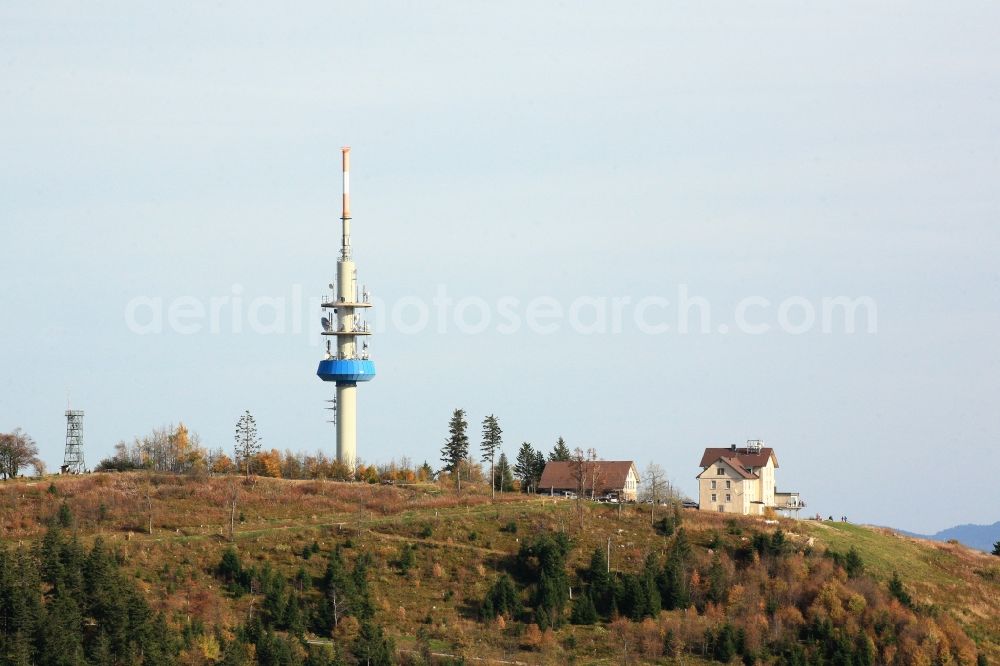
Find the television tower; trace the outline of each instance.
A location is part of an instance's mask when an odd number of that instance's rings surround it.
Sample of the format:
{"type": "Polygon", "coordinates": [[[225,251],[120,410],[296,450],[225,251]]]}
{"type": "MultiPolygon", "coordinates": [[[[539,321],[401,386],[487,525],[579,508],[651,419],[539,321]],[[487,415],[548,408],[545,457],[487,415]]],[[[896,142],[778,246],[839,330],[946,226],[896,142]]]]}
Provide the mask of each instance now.
{"type": "Polygon", "coordinates": [[[342,150],[342,231],[340,257],[337,263],[336,282],[329,285],[332,293],[323,299],[322,335],[327,336],[325,357],[319,364],[317,374],[323,381],[336,382],[336,396],[334,407],[337,443],[337,460],[353,471],[357,457],[356,410],[357,383],[373,380],[375,373],[375,364],[369,357],[367,341],[358,348],[358,338],[372,335],[362,315],[371,305],[369,293],[363,286],[359,292],[356,267],[351,258],[350,231],[351,220],[349,186],[350,148],[345,146],[342,150]]]}

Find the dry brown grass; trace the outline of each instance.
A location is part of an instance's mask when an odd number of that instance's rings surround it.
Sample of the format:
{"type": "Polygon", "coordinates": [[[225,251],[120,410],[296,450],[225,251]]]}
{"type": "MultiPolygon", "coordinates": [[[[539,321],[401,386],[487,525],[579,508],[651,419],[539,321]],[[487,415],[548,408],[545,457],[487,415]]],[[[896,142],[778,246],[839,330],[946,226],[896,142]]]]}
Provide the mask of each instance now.
{"type": "MultiPolygon", "coordinates": [[[[231,598],[211,573],[227,545],[228,501],[234,487],[239,491],[238,511],[245,519],[237,525],[235,544],[245,564],[269,564],[291,577],[301,567],[316,578],[322,576],[327,554],[339,543],[349,564],[363,551],[376,558],[371,585],[380,618],[401,648],[413,648],[418,629],[430,631],[437,651],[485,656],[514,655],[527,663],[565,663],[569,652],[561,646],[570,636],[590,664],[620,660],[619,641],[626,641],[643,660],[665,659],[663,639],[669,632],[684,644],[699,640],[719,609],[697,613],[665,613],[655,620],[618,626],[566,627],[554,633],[482,624],[473,619],[475,605],[522,542],[541,532],[567,531],[575,543],[569,566],[582,569],[595,548],[605,549],[611,537],[613,570],[639,571],[648,552],[662,552],[670,541],[650,528],[649,507],[585,504],[582,528],[571,501],[510,494],[494,505],[481,487],[459,495],[433,485],[398,486],[233,477],[196,478],[137,472],[0,483],[0,530],[5,541],[33,541],[65,500],[76,517],[76,531],[85,542],[100,536],[108,540],[154,605],[180,622],[188,616],[231,627],[246,619],[251,597],[231,598]],[[404,542],[417,545],[412,573],[405,577],[392,564],[404,542]],[[322,552],[306,560],[300,553],[316,540],[322,552]],[[153,535],[145,534],[148,517],[147,493],[152,501],[153,535]],[[503,529],[512,521],[518,525],[514,534],[503,529]]],[[[951,544],[928,544],[854,526],[829,528],[809,522],[782,521],[781,528],[798,544],[814,537],[817,549],[861,543],[867,565],[881,578],[897,566],[921,599],[932,599],[958,620],[949,633],[962,626],[995,652],[1000,614],[1000,569],[993,575],[994,558],[951,544]]],[[[704,547],[717,537],[739,540],[731,531],[772,530],[753,518],[736,519],[709,512],[684,511],[685,527],[701,566],[711,559],[704,547]]],[[[833,565],[825,559],[806,561],[799,554],[781,563],[781,577],[800,582],[800,594],[818,594],[833,565]]],[[[744,570],[739,602],[749,608],[760,604],[758,577],[767,573],[753,567],[744,570]]],[[[797,627],[805,618],[788,613],[774,620],[797,627]]],[[[763,623],[752,640],[764,640],[774,628],[763,623]]],[[[358,629],[346,623],[339,632],[346,635],[358,629]]]]}

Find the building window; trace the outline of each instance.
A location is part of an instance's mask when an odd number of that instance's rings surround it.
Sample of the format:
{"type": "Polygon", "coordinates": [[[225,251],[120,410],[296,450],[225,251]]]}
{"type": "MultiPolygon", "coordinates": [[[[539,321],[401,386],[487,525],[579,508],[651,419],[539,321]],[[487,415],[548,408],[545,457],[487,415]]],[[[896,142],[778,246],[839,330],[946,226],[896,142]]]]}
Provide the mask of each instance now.
{"type": "Polygon", "coordinates": [[[732,501],[731,496],[731,494],[727,493],[726,496],[726,502],[728,503],[732,501]]]}
{"type": "Polygon", "coordinates": [[[722,476],[726,475],[725,474],[724,468],[720,466],[721,467],[717,467],[717,475],[722,476]]]}
{"type": "Polygon", "coordinates": [[[716,483],[718,483],[714,480],[711,480],[711,489],[716,489],[716,483]]]}
{"type": "Polygon", "coordinates": [[[711,496],[711,501],[714,502],[712,503],[717,502],[717,494],[713,493],[711,496]]]}
{"type": "Polygon", "coordinates": [[[725,485],[726,483],[726,489],[730,489],[731,487],[731,482],[730,480],[726,480],[725,485]]]}
{"type": "Polygon", "coordinates": [[[725,508],[724,505],[719,505],[718,507],[718,511],[721,512],[725,512],[725,508]]]}

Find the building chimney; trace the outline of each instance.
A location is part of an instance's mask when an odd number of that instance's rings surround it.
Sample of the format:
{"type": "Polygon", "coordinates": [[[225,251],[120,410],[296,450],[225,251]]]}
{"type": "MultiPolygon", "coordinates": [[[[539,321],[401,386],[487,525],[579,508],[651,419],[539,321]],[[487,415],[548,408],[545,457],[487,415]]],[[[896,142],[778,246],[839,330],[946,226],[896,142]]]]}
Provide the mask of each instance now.
{"type": "Polygon", "coordinates": [[[731,450],[731,451],[735,452],[737,447],[736,448],[736,444],[731,444],[730,448],[731,450]]]}

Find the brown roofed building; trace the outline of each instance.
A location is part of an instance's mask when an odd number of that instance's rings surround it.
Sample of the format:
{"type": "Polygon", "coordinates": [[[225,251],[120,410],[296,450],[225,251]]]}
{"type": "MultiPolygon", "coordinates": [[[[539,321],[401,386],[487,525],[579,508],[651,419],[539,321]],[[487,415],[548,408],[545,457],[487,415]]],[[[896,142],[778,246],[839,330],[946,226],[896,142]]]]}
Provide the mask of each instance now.
{"type": "Polygon", "coordinates": [[[551,461],[546,464],[538,485],[538,492],[553,494],[562,494],[567,492],[582,493],[587,497],[594,498],[612,494],[625,501],[635,501],[640,480],[633,461],[599,461],[585,461],[578,463],[571,461],[551,461]]]}
{"type": "Polygon", "coordinates": [[[775,470],[778,466],[777,458],[772,448],[766,447],[758,440],[748,440],[746,447],[706,448],[699,465],[704,469],[697,477],[699,484],[699,506],[700,510],[739,513],[745,515],[763,515],[767,508],[795,513],[805,505],[795,492],[776,493],[775,470]]]}

